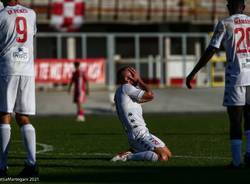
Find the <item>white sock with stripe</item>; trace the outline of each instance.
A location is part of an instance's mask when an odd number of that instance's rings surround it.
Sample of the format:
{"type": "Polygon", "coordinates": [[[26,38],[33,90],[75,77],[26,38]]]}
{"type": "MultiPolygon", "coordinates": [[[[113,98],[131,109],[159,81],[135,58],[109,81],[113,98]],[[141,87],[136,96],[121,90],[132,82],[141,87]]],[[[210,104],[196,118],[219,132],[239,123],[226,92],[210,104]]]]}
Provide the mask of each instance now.
{"type": "Polygon", "coordinates": [[[127,160],[136,161],[158,161],[158,155],[152,151],[147,151],[143,152],[140,152],[128,155],[127,160]]]}
{"type": "Polygon", "coordinates": [[[23,125],[21,128],[21,132],[24,144],[27,154],[27,164],[32,166],[36,164],[36,135],[34,127],[30,124],[26,124],[28,125],[23,125]]]}
{"type": "Polygon", "coordinates": [[[7,161],[9,145],[10,141],[11,133],[11,128],[9,124],[0,124],[0,169],[5,169],[3,168],[7,167],[7,161]]]}

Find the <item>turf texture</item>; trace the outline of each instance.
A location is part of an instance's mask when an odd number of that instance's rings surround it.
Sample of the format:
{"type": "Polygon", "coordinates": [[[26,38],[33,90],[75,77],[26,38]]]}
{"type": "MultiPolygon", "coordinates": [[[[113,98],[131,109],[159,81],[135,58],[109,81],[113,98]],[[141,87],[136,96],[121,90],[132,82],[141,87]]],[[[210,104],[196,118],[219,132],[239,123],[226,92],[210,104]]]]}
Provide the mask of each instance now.
{"type": "MultiPolygon", "coordinates": [[[[210,113],[208,114],[163,114],[145,115],[145,119],[151,132],[164,141],[171,150],[174,156],[170,161],[153,163],[147,162],[139,162],[113,163],[109,161],[113,155],[128,148],[127,139],[122,128],[120,123],[115,115],[87,115],[87,121],[83,123],[75,122],[74,117],[64,116],[34,117],[32,121],[37,133],[37,154],[40,172],[39,183],[147,183],[236,183],[248,181],[250,178],[250,169],[235,170],[231,170],[224,167],[231,162],[228,137],[228,121],[226,113],[210,113]]],[[[9,173],[10,177],[15,178],[23,166],[25,155],[20,137],[19,129],[14,122],[12,125],[12,139],[9,156],[9,173]]]]}

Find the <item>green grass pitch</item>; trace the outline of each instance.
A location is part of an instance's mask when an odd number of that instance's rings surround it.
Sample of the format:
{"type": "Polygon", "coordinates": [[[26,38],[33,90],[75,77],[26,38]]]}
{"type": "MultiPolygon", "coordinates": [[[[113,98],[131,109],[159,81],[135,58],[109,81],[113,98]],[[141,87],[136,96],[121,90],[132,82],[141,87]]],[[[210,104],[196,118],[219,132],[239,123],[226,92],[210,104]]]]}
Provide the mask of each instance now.
{"type": "MultiPolygon", "coordinates": [[[[213,183],[218,181],[229,182],[229,183],[250,180],[250,170],[246,169],[238,171],[229,170],[223,167],[231,162],[230,157],[228,137],[228,122],[226,113],[211,113],[209,114],[165,114],[145,115],[145,119],[151,132],[167,143],[174,156],[169,162],[157,162],[159,163],[139,162],[113,163],[109,161],[113,154],[128,149],[126,137],[116,116],[112,115],[87,115],[87,121],[83,123],[75,122],[74,117],[66,116],[38,117],[33,118],[32,120],[37,132],[37,141],[38,161],[40,168],[40,183],[169,183],[184,183],[188,182],[199,183],[213,183]]],[[[12,127],[12,139],[9,157],[9,172],[10,176],[15,177],[22,168],[24,163],[25,155],[20,138],[21,136],[18,127],[13,122],[12,127]]]]}

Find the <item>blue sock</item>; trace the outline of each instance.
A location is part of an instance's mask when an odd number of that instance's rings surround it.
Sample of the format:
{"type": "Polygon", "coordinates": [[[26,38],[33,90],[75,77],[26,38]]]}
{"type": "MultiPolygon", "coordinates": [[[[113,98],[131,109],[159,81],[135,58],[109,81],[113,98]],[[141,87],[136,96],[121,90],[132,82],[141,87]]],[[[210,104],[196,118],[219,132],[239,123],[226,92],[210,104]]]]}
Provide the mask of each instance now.
{"type": "Polygon", "coordinates": [[[158,155],[152,151],[146,151],[144,152],[140,152],[132,154],[128,156],[127,160],[138,161],[158,161],[158,155]]]}
{"type": "Polygon", "coordinates": [[[249,156],[250,158],[250,130],[247,130],[245,134],[246,134],[246,140],[247,140],[246,144],[247,148],[246,146],[246,152],[247,156],[249,156]]]}
{"type": "Polygon", "coordinates": [[[232,161],[235,166],[239,166],[240,165],[242,161],[242,157],[241,150],[242,140],[238,139],[234,139],[232,140],[231,141],[231,147],[232,157],[232,161]]]}

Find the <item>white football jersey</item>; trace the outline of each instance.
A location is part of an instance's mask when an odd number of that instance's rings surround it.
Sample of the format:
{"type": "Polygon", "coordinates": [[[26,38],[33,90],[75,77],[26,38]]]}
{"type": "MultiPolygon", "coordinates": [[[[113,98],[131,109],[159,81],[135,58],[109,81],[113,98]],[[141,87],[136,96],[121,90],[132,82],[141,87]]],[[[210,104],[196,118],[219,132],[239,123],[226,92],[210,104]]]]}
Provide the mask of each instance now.
{"type": "Polygon", "coordinates": [[[0,71],[0,76],[13,75],[34,76],[34,65],[33,42],[33,38],[36,33],[36,13],[32,10],[23,6],[19,5],[13,6],[6,6],[4,9],[0,10],[0,71]]]}
{"type": "Polygon", "coordinates": [[[119,87],[116,91],[115,96],[115,102],[118,116],[129,138],[134,138],[141,135],[137,135],[143,133],[143,130],[148,131],[147,127],[146,129],[146,124],[143,117],[142,112],[142,108],[139,102],[142,97],[143,96],[145,91],[144,91],[129,84],[124,84],[119,87]]]}
{"type": "Polygon", "coordinates": [[[246,86],[250,85],[250,17],[246,15],[242,14],[236,14],[222,20],[218,22],[217,26],[216,26],[214,34],[211,40],[210,45],[219,49],[221,44],[222,43],[226,51],[227,61],[225,74],[226,78],[225,84],[229,87],[236,86],[246,86]]]}

